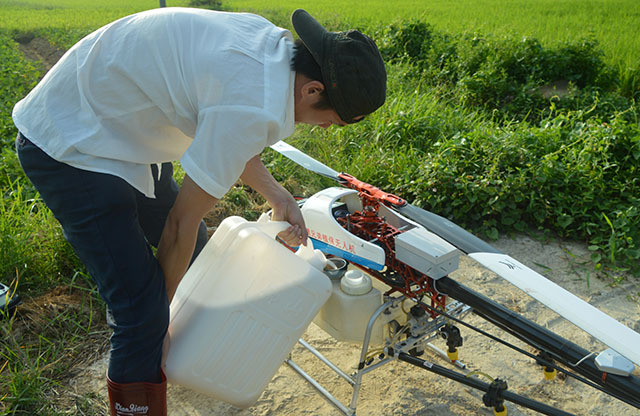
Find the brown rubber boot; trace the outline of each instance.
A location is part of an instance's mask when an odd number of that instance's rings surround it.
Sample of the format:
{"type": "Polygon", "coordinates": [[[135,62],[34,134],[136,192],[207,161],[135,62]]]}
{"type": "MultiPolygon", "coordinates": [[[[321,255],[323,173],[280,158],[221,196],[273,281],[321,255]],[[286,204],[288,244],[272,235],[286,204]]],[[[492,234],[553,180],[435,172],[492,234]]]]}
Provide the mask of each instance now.
{"type": "Polygon", "coordinates": [[[167,416],[166,395],[166,377],[162,371],[162,379],[161,383],[152,383],[142,382],[122,384],[116,383],[107,378],[108,391],[110,404],[110,416],[167,416]]]}

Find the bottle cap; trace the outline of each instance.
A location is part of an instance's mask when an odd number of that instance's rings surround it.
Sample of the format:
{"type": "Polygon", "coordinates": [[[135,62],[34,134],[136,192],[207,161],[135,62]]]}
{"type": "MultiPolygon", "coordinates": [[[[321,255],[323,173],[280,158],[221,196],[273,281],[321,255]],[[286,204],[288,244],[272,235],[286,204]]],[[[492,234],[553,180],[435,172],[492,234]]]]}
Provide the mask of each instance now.
{"type": "Polygon", "coordinates": [[[352,295],[362,295],[366,294],[371,291],[372,287],[372,282],[370,277],[357,270],[348,270],[342,278],[340,283],[342,291],[347,294],[352,295]]]}

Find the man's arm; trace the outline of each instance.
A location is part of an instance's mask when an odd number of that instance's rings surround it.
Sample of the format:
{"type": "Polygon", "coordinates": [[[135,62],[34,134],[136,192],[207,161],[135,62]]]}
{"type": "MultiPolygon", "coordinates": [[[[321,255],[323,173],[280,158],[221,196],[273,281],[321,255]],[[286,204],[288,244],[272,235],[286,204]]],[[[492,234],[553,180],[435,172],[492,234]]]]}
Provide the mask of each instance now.
{"type": "Polygon", "coordinates": [[[189,176],[185,175],[183,183],[176,200],[169,214],[158,245],[157,257],[164,273],[167,293],[170,302],[174,295],[177,287],[187,269],[195,247],[197,232],[200,222],[205,215],[214,207],[218,200],[201,189],[189,176]]]}
{"type": "Polygon", "coordinates": [[[259,154],[248,161],[242,174],[240,177],[243,182],[258,192],[265,198],[272,208],[272,220],[277,221],[288,221],[291,225],[288,229],[280,233],[278,236],[291,246],[306,245],[308,235],[304,221],[299,206],[291,194],[275,180],[262,162],[259,154]]]}

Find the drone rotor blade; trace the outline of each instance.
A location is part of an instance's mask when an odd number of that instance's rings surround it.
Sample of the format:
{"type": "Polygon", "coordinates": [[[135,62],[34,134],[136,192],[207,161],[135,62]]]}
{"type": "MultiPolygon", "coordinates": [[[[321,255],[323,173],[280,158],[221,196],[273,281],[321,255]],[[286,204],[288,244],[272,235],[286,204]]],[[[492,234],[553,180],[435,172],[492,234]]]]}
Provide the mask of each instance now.
{"type": "Polygon", "coordinates": [[[432,232],[436,234],[466,254],[477,252],[500,253],[500,251],[474,235],[465,230],[461,227],[445,218],[410,204],[400,207],[392,207],[398,212],[409,219],[423,226],[432,232]]]}
{"type": "Polygon", "coordinates": [[[316,160],[292,146],[282,141],[279,141],[269,147],[303,167],[313,172],[337,181],[339,181],[338,172],[316,160]]]}
{"type": "Polygon", "coordinates": [[[568,320],[634,363],[640,366],[640,334],[639,334],[593,306],[509,256],[504,254],[479,252],[469,254],[469,256],[508,281],[532,297],[544,304],[564,318],[568,320]]]}

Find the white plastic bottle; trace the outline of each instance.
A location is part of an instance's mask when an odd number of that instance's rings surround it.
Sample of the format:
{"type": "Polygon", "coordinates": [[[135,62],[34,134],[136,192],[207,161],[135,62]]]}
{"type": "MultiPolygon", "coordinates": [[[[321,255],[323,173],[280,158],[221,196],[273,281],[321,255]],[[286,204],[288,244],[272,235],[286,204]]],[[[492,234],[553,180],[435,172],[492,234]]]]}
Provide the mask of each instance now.
{"type": "MultiPolygon", "coordinates": [[[[332,294],[314,319],[315,323],[329,334],[339,341],[358,343],[363,342],[367,325],[372,315],[382,303],[382,293],[372,285],[371,277],[357,269],[347,271],[341,279],[332,279],[332,294]]],[[[369,343],[375,345],[383,343],[383,324],[382,317],[374,325],[369,343]]]]}

